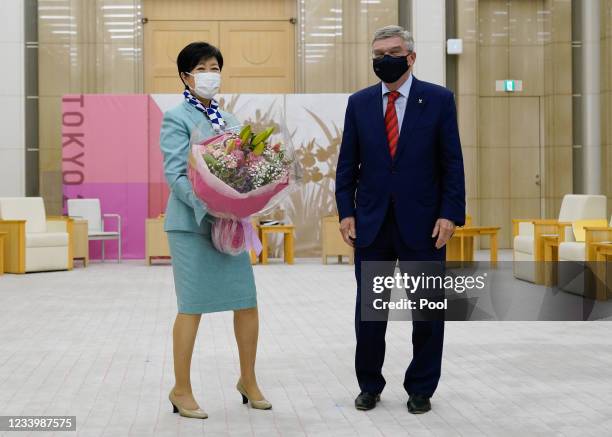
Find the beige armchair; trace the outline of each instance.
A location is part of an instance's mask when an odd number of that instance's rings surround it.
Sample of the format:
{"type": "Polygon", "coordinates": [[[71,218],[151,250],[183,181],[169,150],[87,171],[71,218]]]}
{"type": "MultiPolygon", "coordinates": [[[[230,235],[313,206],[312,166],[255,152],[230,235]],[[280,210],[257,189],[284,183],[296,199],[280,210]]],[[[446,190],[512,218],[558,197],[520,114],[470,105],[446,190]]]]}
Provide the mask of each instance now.
{"type": "Polygon", "coordinates": [[[583,195],[569,194],[564,196],[560,210],[558,219],[513,219],[513,270],[516,278],[540,284],[544,284],[544,244],[542,236],[548,234],[558,235],[559,241],[564,241],[571,229],[572,222],[587,219],[599,219],[607,217],[606,204],[606,197],[602,195],[583,195]]]}
{"type": "Polygon", "coordinates": [[[572,227],[566,229],[564,240],[559,244],[558,255],[559,261],[576,261],[580,262],[591,261],[596,261],[595,253],[589,243],[610,241],[610,232],[612,229],[612,217],[608,225],[607,219],[589,220],[582,220],[574,222],[572,227]],[[576,232],[580,233],[577,239],[576,232]],[[579,231],[582,227],[582,232],[579,231]]]}
{"type": "Polygon", "coordinates": [[[39,271],[68,270],[72,269],[71,238],[71,230],[72,220],[66,217],[46,217],[44,203],[42,198],[29,197],[31,198],[0,198],[0,232],[6,232],[4,266],[5,271],[11,273],[22,273],[39,271]]]}

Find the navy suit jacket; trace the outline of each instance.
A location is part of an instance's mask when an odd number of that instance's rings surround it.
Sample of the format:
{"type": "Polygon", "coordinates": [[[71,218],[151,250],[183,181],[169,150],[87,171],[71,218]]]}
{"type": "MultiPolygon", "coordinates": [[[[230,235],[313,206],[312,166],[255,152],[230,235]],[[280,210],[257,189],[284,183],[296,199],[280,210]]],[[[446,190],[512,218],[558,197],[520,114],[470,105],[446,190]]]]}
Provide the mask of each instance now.
{"type": "Polygon", "coordinates": [[[381,82],[349,96],[342,141],[336,170],[336,200],[340,219],[353,216],[356,221],[356,247],[366,247],[374,241],[391,203],[393,207],[401,236],[405,244],[414,249],[433,248],[435,240],[431,237],[436,220],[441,217],[451,220],[458,226],[465,225],[465,191],[464,170],[454,97],[451,91],[441,86],[418,80],[413,77],[395,156],[391,159],[384,121],[381,82]]]}

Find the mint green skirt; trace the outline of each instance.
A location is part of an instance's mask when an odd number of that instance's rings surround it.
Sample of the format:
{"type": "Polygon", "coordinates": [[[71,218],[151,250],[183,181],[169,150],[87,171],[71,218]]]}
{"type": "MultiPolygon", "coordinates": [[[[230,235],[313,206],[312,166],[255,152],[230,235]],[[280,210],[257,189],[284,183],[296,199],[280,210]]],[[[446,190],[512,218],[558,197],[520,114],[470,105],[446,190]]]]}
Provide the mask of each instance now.
{"type": "Polygon", "coordinates": [[[210,234],[203,234],[180,231],[167,231],[168,239],[170,249],[177,300],[178,312],[188,314],[198,314],[251,308],[257,306],[255,282],[249,254],[245,252],[236,256],[221,253],[213,246],[210,234]]]}

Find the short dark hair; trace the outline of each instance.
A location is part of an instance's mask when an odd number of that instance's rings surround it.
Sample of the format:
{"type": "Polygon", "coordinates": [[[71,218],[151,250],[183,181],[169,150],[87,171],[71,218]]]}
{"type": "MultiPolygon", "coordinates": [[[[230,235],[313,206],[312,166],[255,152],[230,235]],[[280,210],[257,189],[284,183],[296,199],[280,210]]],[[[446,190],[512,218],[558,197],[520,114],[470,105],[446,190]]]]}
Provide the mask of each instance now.
{"type": "MultiPolygon", "coordinates": [[[[179,75],[190,72],[201,62],[214,57],[218,63],[221,71],[223,67],[223,58],[219,49],[211,44],[204,42],[193,42],[182,49],[177,58],[177,64],[179,75]]],[[[180,81],[183,81],[182,76],[180,81]]]]}

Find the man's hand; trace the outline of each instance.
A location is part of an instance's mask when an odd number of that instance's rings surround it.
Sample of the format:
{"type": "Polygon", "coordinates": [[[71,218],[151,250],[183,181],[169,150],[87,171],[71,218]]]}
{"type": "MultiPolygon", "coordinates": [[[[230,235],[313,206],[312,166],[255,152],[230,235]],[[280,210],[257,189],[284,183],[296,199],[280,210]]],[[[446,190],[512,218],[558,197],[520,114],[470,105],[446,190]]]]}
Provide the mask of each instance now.
{"type": "Polygon", "coordinates": [[[455,225],[452,221],[442,218],[441,218],[436,221],[434,229],[432,234],[432,238],[438,237],[435,246],[438,249],[442,248],[446,244],[453,234],[455,230],[455,225]]]}
{"type": "Polygon", "coordinates": [[[343,239],[349,246],[354,247],[354,242],[352,241],[356,238],[355,223],[355,217],[347,217],[342,219],[340,223],[340,231],[342,235],[343,239]]]}

